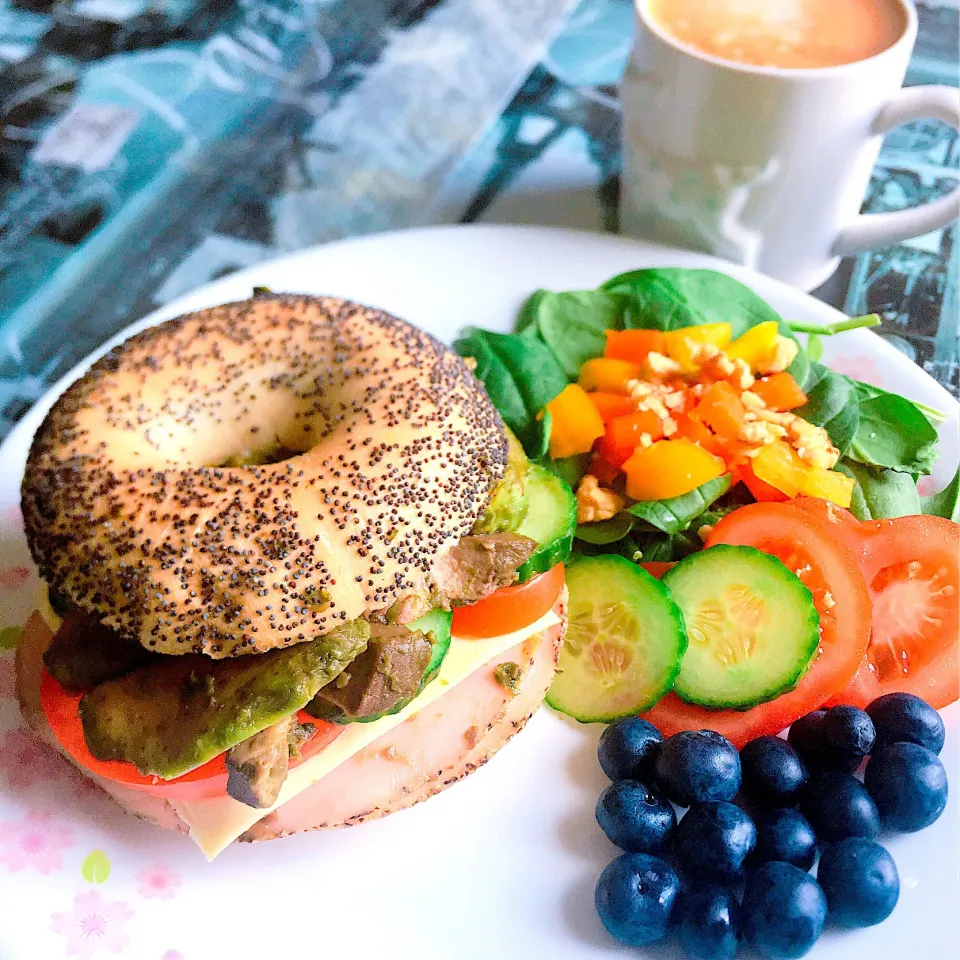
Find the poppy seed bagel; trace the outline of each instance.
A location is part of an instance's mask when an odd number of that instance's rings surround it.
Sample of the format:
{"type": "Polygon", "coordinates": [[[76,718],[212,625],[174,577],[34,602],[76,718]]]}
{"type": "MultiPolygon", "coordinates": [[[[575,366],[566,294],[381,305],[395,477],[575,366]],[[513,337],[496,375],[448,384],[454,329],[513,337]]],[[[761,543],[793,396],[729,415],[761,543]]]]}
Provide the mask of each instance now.
{"type": "Polygon", "coordinates": [[[433,561],[471,530],[504,473],[508,449],[501,418],[463,360],[434,338],[389,314],[348,300],[262,293],[250,300],[206,309],[154,326],[128,340],[96,362],[52,407],[34,438],[21,490],[27,540],[41,575],[52,588],[115,630],[158,652],[222,657],[258,653],[304,641],[428,587],[433,561]],[[284,460],[252,466],[222,466],[263,448],[283,451],[284,460]]]}

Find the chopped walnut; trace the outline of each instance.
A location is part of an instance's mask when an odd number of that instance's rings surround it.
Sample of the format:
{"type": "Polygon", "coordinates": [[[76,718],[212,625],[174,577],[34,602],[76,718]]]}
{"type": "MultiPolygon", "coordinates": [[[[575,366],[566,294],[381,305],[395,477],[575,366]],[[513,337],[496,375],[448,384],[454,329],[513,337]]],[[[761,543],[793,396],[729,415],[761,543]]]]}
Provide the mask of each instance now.
{"type": "Polygon", "coordinates": [[[828,610],[832,608],[837,604],[831,592],[826,590],[823,595],[823,604],[828,610]]]}
{"type": "Polygon", "coordinates": [[[715,344],[709,343],[696,343],[687,338],[684,343],[689,353],[692,363],[699,367],[702,366],[718,355],[721,351],[715,344]]]}
{"type": "Polygon", "coordinates": [[[713,525],[709,524],[702,524],[697,531],[699,537],[702,542],[706,543],[713,531],[713,525]]]}
{"type": "Polygon", "coordinates": [[[796,357],[799,349],[797,342],[777,333],[770,358],[764,365],[763,373],[775,373],[785,371],[796,357]]]}
{"type": "Polygon", "coordinates": [[[744,390],[741,394],[740,400],[747,411],[754,412],[765,409],[766,405],[763,399],[755,393],[749,390],[744,390]]]}
{"type": "Polygon", "coordinates": [[[474,372],[476,369],[478,364],[476,359],[472,357],[468,356],[463,358],[465,364],[467,368],[470,372],[474,372]]]}
{"type": "Polygon", "coordinates": [[[777,424],[769,423],[757,420],[748,420],[742,424],[738,433],[738,439],[746,443],[754,445],[766,445],[786,436],[786,428],[777,424]]]}
{"type": "Polygon", "coordinates": [[[614,491],[601,487],[596,477],[587,473],[581,480],[576,491],[578,523],[591,523],[609,519],[616,515],[625,506],[625,500],[614,491]]]}
{"type": "Polygon", "coordinates": [[[731,375],[734,385],[742,391],[747,390],[754,384],[755,380],[748,363],[740,358],[735,358],[732,362],[734,367],[734,373],[731,375]]]}
{"type": "Polygon", "coordinates": [[[646,357],[645,366],[653,377],[664,377],[680,373],[682,369],[680,363],[673,359],[655,351],[651,351],[646,357]]]}
{"type": "Polygon", "coordinates": [[[641,433],[639,438],[639,442],[641,447],[646,448],[651,446],[653,441],[651,435],[647,433],[641,433]]]}
{"type": "Polygon", "coordinates": [[[662,430],[665,437],[669,437],[675,434],[678,429],[678,424],[672,417],[668,416],[662,419],[662,430]]]}
{"type": "Polygon", "coordinates": [[[839,460],[839,451],[832,443],[825,429],[821,427],[811,424],[799,417],[794,416],[790,424],[789,429],[791,444],[802,459],[815,466],[831,470],[839,460]]]}
{"type": "Polygon", "coordinates": [[[737,371],[733,361],[722,352],[719,352],[702,366],[703,373],[717,380],[723,380],[729,378],[737,371]]]}

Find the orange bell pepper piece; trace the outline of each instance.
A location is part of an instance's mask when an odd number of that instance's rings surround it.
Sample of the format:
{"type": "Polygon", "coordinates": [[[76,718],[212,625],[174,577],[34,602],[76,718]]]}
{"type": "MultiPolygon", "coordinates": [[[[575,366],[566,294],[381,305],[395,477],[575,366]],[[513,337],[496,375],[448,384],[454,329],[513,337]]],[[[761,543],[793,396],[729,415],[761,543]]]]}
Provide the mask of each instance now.
{"type": "Polygon", "coordinates": [[[546,408],[551,416],[551,429],[549,442],[550,454],[553,459],[560,459],[590,451],[595,440],[604,434],[604,424],[597,410],[584,390],[576,384],[569,384],[561,393],[547,404],[546,408]]]}
{"type": "Polygon", "coordinates": [[[611,330],[606,331],[607,338],[604,357],[619,359],[639,364],[643,362],[652,350],[664,354],[666,340],[663,332],[654,330],[638,329],[621,331],[611,330]]]}
{"type": "Polygon", "coordinates": [[[629,392],[628,381],[641,377],[641,365],[623,360],[603,357],[587,360],[581,367],[577,383],[585,390],[594,390],[625,395],[629,392]]]}
{"type": "Polygon", "coordinates": [[[629,497],[639,501],[669,499],[691,491],[726,472],[725,462],[686,438],[673,440],[662,440],[646,448],[639,448],[623,466],[627,476],[626,491],[629,497]]]}
{"type": "Polygon", "coordinates": [[[757,379],[750,390],[760,397],[769,409],[780,412],[790,411],[804,405],[808,399],[791,374],[787,372],[781,372],[757,379]]]}
{"type": "Polygon", "coordinates": [[[726,381],[718,381],[707,387],[695,409],[695,417],[705,424],[719,436],[731,440],[735,439],[744,420],[745,410],[738,394],[726,381]]]}
{"type": "Polygon", "coordinates": [[[652,441],[663,437],[662,425],[659,417],[651,411],[638,411],[628,415],[612,419],[607,425],[604,437],[597,445],[597,451],[605,460],[620,468],[639,445],[641,434],[647,434],[652,441]]]}
{"type": "Polygon", "coordinates": [[[587,394],[600,415],[602,420],[607,423],[616,417],[625,416],[633,412],[635,408],[631,399],[625,395],[596,391],[587,394]]]}
{"type": "Polygon", "coordinates": [[[677,431],[673,438],[685,438],[699,445],[714,455],[723,456],[725,452],[724,445],[721,439],[711,432],[701,421],[690,415],[684,415],[675,417],[677,425],[677,431]]]}
{"type": "Polygon", "coordinates": [[[791,446],[780,439],[763,447],[753,459],[752,466],[754,474],[761,480],[791,497],[805,495],[831,501],[847,509],[851,504],[854,481],[841,473],[812,465],[803,460],[791,446]]]}

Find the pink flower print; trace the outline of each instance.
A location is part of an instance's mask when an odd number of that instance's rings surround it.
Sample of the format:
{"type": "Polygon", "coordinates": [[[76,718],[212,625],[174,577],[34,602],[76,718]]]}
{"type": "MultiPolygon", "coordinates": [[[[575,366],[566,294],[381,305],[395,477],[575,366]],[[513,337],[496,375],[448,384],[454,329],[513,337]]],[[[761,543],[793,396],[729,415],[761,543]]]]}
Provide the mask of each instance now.
{"type": "Polygon", "coordinates": [[[179,951],[173,950],[167,950],[162,956],[159,960],[186,960],[183,956],[179,951]]]}
{"type": "Polygon", "coordinates": [[[96,889],[90,889],[75,896],[73,911],[53,914],[51,927],[54,932],[67,937],[67,957],[91,958],[99,952],[118,954],[122,952],[129,940],[128,934],[121,928],[133,914],[125,902],[106,902],[96,889]]]}
{"type": "Polygon", "coordinates": [[[14,657],[10,656],[0,656],[0,700],[5,699],[14,699],[16,695],[15,688],[15,668],[14,657]]]}
{"type": "Polygon", "coordinates": [[[848,356],[831,359],[826,363],[832,370],[873,385],[878,386],[882,385],[883,375],[874,357],[866,355],[848,356]]]}
{"type": "Polygon", "coordinates": [[[181,883],[181,877],[166,866],[158,863],[149,868],[145,868],[137,873],[137,879],[139,883],[139,893],[142,897],[151,898],[169,899],[173,897],[181,883]]]}
{"type": "Polygon", "coordinates": [[[0,822],[0,863],[5,863],[10,872],[16,872],[30,865],[44,875],[63,867],[61,852],[73,845],[73,832],[71,828],[57,824],[48,813],[32,811],[27,813],[23,820],[0,822]]]}
{"type": "Polygon", "coordinates": [[[28,580],[30,573],[29,568],[24,566],[13,566],[0,569],[0,589],[7,591],[14,591],[20,588],[28,580]]]}
{"type": "Polygon", "coordinates": [[[42,743],[27,729],[20,727],[8,731],[0,737],[0,780],[16,790],[24,789],[59,778],[66,770],[66,762],[54,751],[42,743]]]}

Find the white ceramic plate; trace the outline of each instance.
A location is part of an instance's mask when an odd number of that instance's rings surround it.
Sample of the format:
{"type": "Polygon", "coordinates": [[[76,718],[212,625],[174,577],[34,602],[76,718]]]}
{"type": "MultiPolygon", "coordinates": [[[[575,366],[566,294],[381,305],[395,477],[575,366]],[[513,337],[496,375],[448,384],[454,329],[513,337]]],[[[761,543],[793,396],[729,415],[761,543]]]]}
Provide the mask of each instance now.
{"type": "MultiPolygon", "coordinates": [[[[297,836],[265,844],[233,846],[209,866],[191,841],[127,817],[63,761],[36,745],[21,725],[14,696],[11,655],[0,655],[0,959],[40,960],[118,956],[139,960],[210,960],[221,957],[300,958],[536,958],[679,957],[673,945],[628,951],[607,938],[594,913],[593,888],[600,870],[616,853],[594,822],[594,803],[605,782],[594,755],[599,727],[577,727],[544,709],[492,762],[462,783],[410,811],[345,831],[297,836]]],[[[598,235],[536,229],[490,227],[438,229],[380,236],[318,248],[234,274],[171,304],[126,332],[193,309],[248,296],[254,283],[280,291],[339,294],[385,308],[449,341],[468,323],[507,331],[521,302],[534,288],[591,288],[619,271],[652,265],[713,266],[742,278],[786,316],[808,322],[836,320],[836,312],[797,290],[701,256],[598,235]]],[[[960,950],[955,908],[959,901],[957,706],[946,711],[949,734],[944,754],[953,790],[947,811],[934,827],[918,835],[888,838],[903,880],[900,904],[892,917],[878,928],[856,933],[827,933],[811,954],[819,960],[923,957],[927,960],[955,960],[960,950]]],[[[31,411],[3,445],[0,461],[0,584],[3,624],[15,629],[31,611],[38,583],[20,528],[19,486],[29,442],[49,405],[79,370],[72,372],[31,411]]],[[[860,330],[827,342],[828,363],[950,413],[942,434],[941,483],[957,464],[958,406],[933,380],[879,338],[860,330]]]]}

